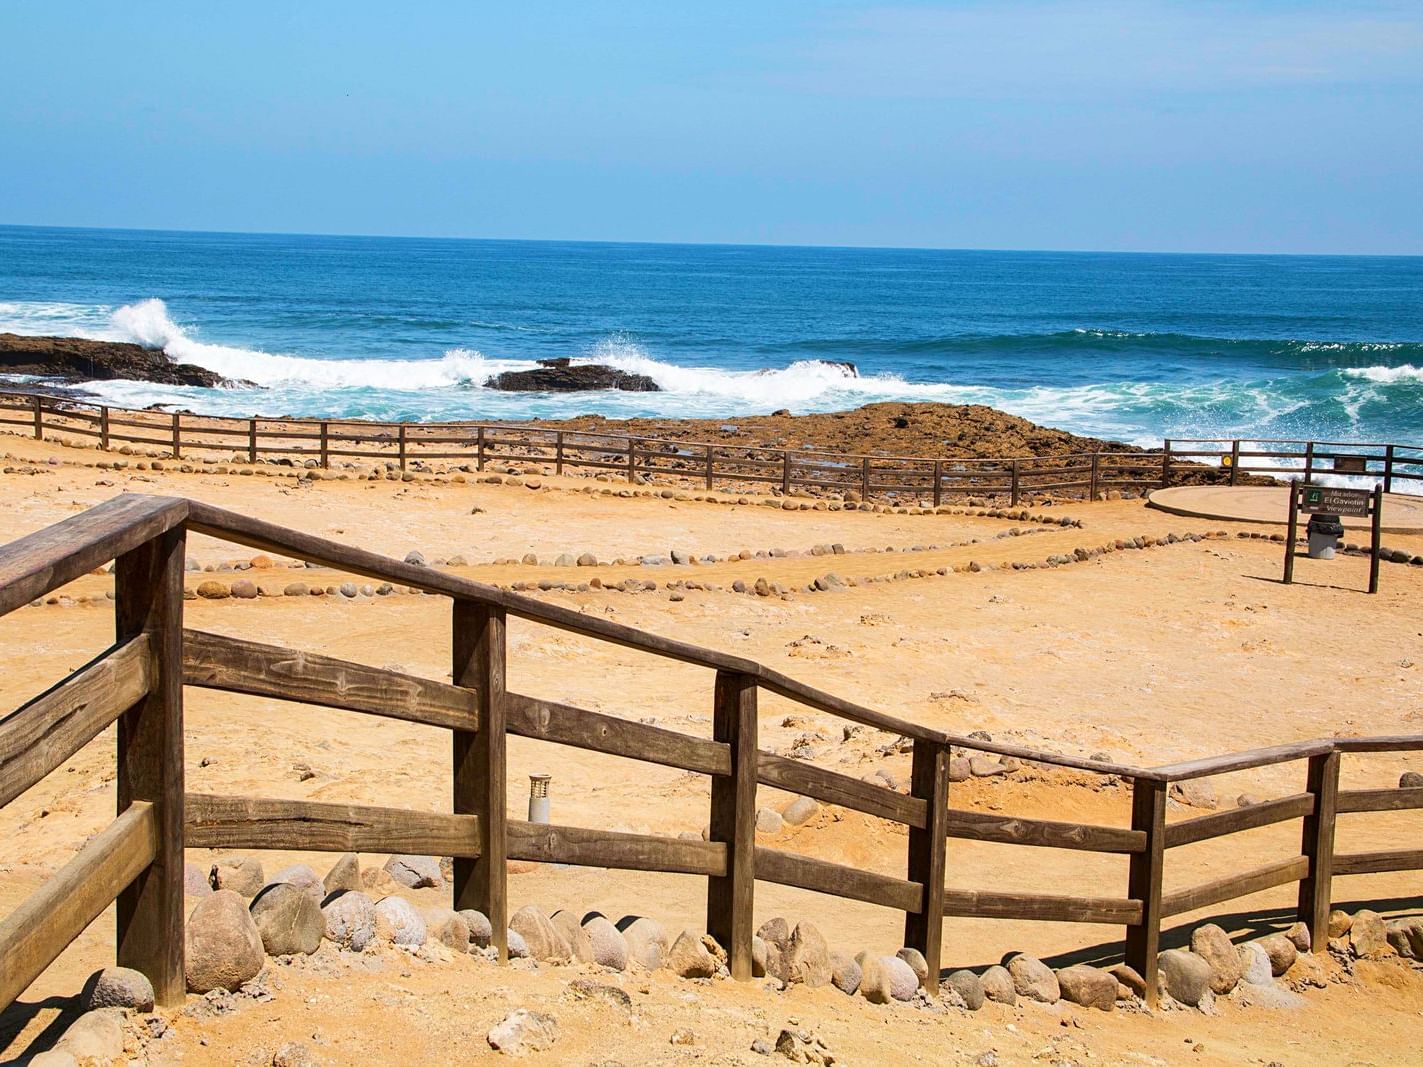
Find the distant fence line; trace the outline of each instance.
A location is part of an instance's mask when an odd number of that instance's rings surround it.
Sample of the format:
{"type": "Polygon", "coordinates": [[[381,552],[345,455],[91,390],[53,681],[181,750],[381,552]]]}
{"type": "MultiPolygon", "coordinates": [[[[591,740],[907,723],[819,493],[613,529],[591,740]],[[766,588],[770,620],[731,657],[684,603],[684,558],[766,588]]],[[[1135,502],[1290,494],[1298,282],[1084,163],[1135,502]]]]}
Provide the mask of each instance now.
{"type": "Polygon", "coordinates": [[[126,409],[36,394],[0,393],[0,424],[29,428],[38,440],[48,433],[96,440],[101,450],[128,443],[163,448],[176,459],[193,452],[222,452],[254,463],[277,458],[329,468],[334,458],[396,463],[404,471],[411,462],[454,461],[481,471],[490,463],[531,462],[553,466],[554,472],[601,471],[638,483],[642,479],[672,479],[717,488],[759,485],[771,491],[852,494],[863,500],[927,501],[938,507],[947,497],[1007,497],[1014,507],[1025,497],[1053,494],[1099,499],[1110,490],[1146,491],[1205,476],[1235,484],[1242,476],[1335,477],[1381,481],[1387,493],[1398,483],[1423,483],[1423,445],[1263,439],[1167,439],[1158,451],[1095,451],[1048,457],[956,458],[852,454],[719,443],[700,443],[589,431],[466,422],[389,423],[354,420],[236,418],[126,409]]]}
{"type": "MultiPolygon", "coordinates": [[[[935,729],[891,716],[807,685],[759,663],[189,500],[126,494],[0,548],[0,617],[114,560],[116,644],[0,720],[0,807],[10,804],[116,722],[117,817],[0,923],[0,1011],[20,994],[117,898],[117,960],[148,975],[160,1006],[179,1004],[184,997],[184,848],[203,848],[419,854],[454,857],[452,906],[486,913],[500,959],[507,959],[508,859],[691,875],[705,879],[707,931],[726,949],[732,978],[750,979],[757,884],[769,882],[902,912],[905,943],[924,954],[934,990],[941,968],[945,918],[970,917],[1114,925],[1125,928],[1124,959],[1141,974],[1147,1004],[1156,1003],[1158,955],[1165,920],[1277,887],[1296,886],[1295,916],[1309,927],[1313,951],[1324,952],[1336,878],[1423,869],[1413,830],[1384,852],[1339,851],[1335,843],[1337,815],[1423,809],[1423,788],[1339,789],[1340,762],[1347,754],[1423,751],[1423,735],[1308,740],[1151,768],[1085,759],[935,729]],[[196,687],[414,722],[450,730],[452,762],[427,767],[431,782],[452,782],[442,812],[187,791],[184,775],[185,687],[196,687]],[[186,537],[192,532],[444,596],[452,625],[451,682],[184,627],[183,581],[186,537]],[[709,840],[531,823],[508,818],[506,743],[510,734],[709,776],[709,840]],[[506,686],[509,616],[608,645],[701,668],[714,675],[702,698],[711,713],[711,737],[701,737],[515,692],[506,686]],[[1127,781],[1133,797],[1128,827],[1022,817],[954,807],[948,760],[955,749],[992,753],[1127,781]],[[757,844],[755,832],[758,785],[786,790],[907,827],[903,867],[894,875],[757,844]],[[758,728],[763,693],[907,739],[913,753],[907,793],[761,749],[758,728]],[[973,887],[951,856],[957,840],[999,843],[1031,853],[1067,849],[1126,857],[1125,877],[1088,895],[1062,892],[1050,859],[1039,881],[1058,892],[1005,891],[996,880],[973,887]],[[1167,824],[1167,797],[1172,783],[1287,763],[1305,766],[1287,795],[1167,824]],[[1281,859],[1243,870],[1242,851],[1222,858],[1211,881],[1166,890],[1169,855],[1178,847],[1284,822],[1299,826],[1298,843],[1281,859]]],[[[606,679],[588,676],[586,697],[607,697],[606,679]]]]}

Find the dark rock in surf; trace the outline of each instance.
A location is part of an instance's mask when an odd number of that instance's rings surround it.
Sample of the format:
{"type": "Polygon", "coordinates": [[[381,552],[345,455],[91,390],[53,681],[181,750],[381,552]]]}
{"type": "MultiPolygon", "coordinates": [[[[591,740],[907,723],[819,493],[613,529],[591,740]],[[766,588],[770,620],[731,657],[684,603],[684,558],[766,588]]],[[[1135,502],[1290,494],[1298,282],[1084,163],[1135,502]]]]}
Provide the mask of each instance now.
{"type": "Polygon", "coordinates": [[[0,332],[0,373],[30,375],[61,380],[69,383],[119,379],[174,385],[209,387],[253,384],[231,380],[200,366],[173,362],[161,351],[130,343],[61,337],[32,337],[0,332]]]}
{"type": "Polygon", "coordinates": [[[650,376],[632,373],[604,365],[573,365],[568,358],[539,360],[539,367],[533,370],[504,372],[487,380],[485,386],[494,390],[513,391],[573,392],[580,391],[613,390],[640,392],[662,391],[650,376]]]}

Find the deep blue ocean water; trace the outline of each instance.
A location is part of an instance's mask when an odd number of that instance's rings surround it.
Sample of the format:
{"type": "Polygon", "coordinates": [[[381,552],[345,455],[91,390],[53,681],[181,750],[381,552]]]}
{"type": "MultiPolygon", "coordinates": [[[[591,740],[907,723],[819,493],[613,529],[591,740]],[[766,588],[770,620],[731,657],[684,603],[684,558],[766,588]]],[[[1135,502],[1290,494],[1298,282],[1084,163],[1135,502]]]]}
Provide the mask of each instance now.
{"type": "Polygon", "coordinates": [[[132,339],[258,385],[254,388],[197,391],[117,381],[97,388],[116,405],[174,405],[211,413],[437,419],[601,414],[729,417],[788,408],[797,413],[842,409],[884,399],[988,404],[1050,425],[1143,444],[1170,437],[1263,436],[1423,442],[1423,257],[1222,256],[655,245],[183,233],[0,227],[0,331],[132,339]],[[555,355],[604,362],[652,375],[664,392],[521,395],[482,389],[488,375],[555,355]],[[835,361],[852,361],[860,373],[852,378],[835,361]]]}

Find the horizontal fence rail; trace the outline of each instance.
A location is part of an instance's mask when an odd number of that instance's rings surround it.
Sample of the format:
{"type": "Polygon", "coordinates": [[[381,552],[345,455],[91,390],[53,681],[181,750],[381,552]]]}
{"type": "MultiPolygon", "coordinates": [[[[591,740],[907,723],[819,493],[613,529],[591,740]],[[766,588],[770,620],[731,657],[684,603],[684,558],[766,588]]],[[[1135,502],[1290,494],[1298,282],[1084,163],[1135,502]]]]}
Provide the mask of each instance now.
{"type": "Polygon", "coordinates": [[[1005,497],[1011,506],[1043,494],[1082,496],[1093,501],[1114,490],[1145,491],[1208,476],[1235,485],[1242,476],[1312,478],[1322,476],[1381,482],[1387,492],[1423,481],[1423,446],[1274,440],[1165,440],[1161,450],[1088,452],[1064,455],[991,458],[866,455],[654,438],[528,426],[467,423],[385,423],[356,420],[246,419],[125,409],[51,396],[0,392],[0,423],[42,439],[48,434],[74,436],[105,449],[133,444],[162,448],[173,458],[216,452],[248,464],[272,460],[330,468],[333,461],[363,460],[405,469],[430,462],[457,462],[481,472],[490,464],[540,464],[556,473],[605,473],[635,483],[660,480],[712,490],[740,486],[784,493],[836,494],[858,499],[941,505],[946,499],[1005,497]]]}
{"type": "Polygon", "coordinates": [[[172,1005],[184,996],[182,853],[186,847],[430,854],[454,859],[453,903],[488,914],[501,957],[507,955],[507,864],[510,859],[692,875],[707,879],[707,930],[726,948],[733,977],[750,978],[753,907],[757,881],[876,904],[903,914],[905,939],[939,975],[946,916],[1114,925],[1125,929],[1125,959],[1144,977],[1148,1002],[1156,997],[1157,956],[1163,920],[1293,882],[1298,888],[1298,917],[1309,925],[1316,950],[1324,949],[1334,877],[1423,869],[1423,849],[1339,854],[1334,842],[1336,816],[1423,808],[1423,788],[1338,790],[1340,758],[1353,753],[1423,750],[1423,735],[1302,741],[1153,768],[1089,760],[933,730],[827,694],[758,664],[192,501],[127,495],[0,548],[0,603],[7,612],[115,559],[117,643],[0,721],[0,806],[16,798],[116,721],[118,725],[118,817],[0,926],[0,1008],[15,999],[100,912],[118,900],[118,959],[153,978],[158,1002],[172,1005]],[[451,731],[453,784],[446,812],[186,792],[182,777],[183,686],[393,718],[451,731]],[[189,531],[441,594],[452,606],[452,683],[182,626],[182,547],[189,531]],[[704,774],[711,780],[708,841],[508,819],[505,743],[510,734],[704,774]],[[711,672],[712,737],[698,737],[507,690],[505,622],[510,615],[631,650],[699,666],[711,672]],[[1126,780],[1133,792],[1129,827],[1015,817],[953,807],[947,764],[956,750],[984,752],[1126,780]],[[907,739],[913,753],[908,793],[760,750],[757,700],[761,691],[907,739]],[[764,784],[908,827],[902,877],[755,844],[756,790],[764,784]],[[1128,882],[1106,896],[1012,892],[950,885],[946,857],[954,840],[1125,856],[1128,882]],[[1289,820],[1301,823],[1299,852],[1254,870],[1228,872],[1201,885],[1165,890],[1168,851],[1289,820]],[[1299,761],[1308,767],[1301,791],[1246,807],[1165,823],[1166,797],[1173,782],[1299,761]]]}

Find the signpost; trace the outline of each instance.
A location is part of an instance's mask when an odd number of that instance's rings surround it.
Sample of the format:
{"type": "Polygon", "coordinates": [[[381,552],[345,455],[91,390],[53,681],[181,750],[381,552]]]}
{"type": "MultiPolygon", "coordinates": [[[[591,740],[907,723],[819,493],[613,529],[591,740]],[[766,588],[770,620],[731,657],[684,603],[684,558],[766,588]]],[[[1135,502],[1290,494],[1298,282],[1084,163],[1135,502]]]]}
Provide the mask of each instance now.
{"type": "Polygon", "coordinates": [[[1283,578],[1285,584],[1292,583],[1299,513],[1318,514],[1343,517],[1372,518],[1371,534],[1369,594],[1377,594],[1381,544],[1381,519],[1383,492],[1381,484],[1372,490],[1329,487],[1293,480],[1290,484],[1290,503],[1283,578]]]}

